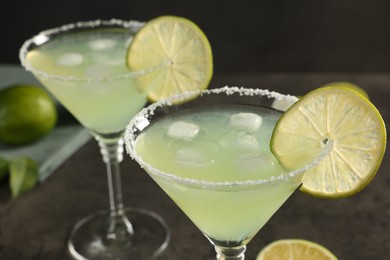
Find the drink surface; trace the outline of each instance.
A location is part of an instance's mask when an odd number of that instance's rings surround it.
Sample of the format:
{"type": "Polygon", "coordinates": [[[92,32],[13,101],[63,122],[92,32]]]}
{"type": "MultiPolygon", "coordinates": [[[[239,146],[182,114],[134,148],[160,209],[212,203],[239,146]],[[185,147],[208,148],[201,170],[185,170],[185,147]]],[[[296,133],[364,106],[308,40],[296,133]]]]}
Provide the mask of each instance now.
{"type": "MultiPolygon", "coordinates": [[[[279,164],[270,151],[269,142],[275,124],[280,116],[280,112],[266,108],[239,105],[219,106],[215,105],[199,108],[194,108],[173,113],[153,122],[136,140],[135,150],[142,160],[160,171],[174,175],[178,177],[213,182],[229,182],[265,180],[277,177],[286,172],[279,164]]],[[[239,184],[234,187],[214,187],[206,184],[188,185],[178,180],[174,180],[151,174],[154,179],[203,232],[207,236],[216,243],[239,243],[250,240],[299,185],[299,178],[287,178],[283,180],[270,182],[266,184],[250,185],[239,184]]]]}
{"type": "Polygon", "coordinates": [[[279,175],[283,170],[269,149],[269,142],[272,130],[281,113],[270,109],[245,106],[208,106],[210,107],[186,110],[170,115],[156,122],[143,134],[137,140],[137,152],[144,160],[163,172],[173,173],[178,176],[192,179],[221,182],[265,179],[270,177],[279,175]]]}
{"type": "Polygon", "coordinates": [[[130,74],[125,62],[127,47],[133,35],[129,30],[118,29],[92,29],[80,32],[67,33],[58,36],[28,52],[26,58],[35,71],[39,70],[49,75],[49,76],[34,72],[38,78],[61,103],[86,127],[100,133],[109,133],[123,130],[129,120],[146,102],[145,94],[138,90],[132,77],[126,76],[130,74]]]}

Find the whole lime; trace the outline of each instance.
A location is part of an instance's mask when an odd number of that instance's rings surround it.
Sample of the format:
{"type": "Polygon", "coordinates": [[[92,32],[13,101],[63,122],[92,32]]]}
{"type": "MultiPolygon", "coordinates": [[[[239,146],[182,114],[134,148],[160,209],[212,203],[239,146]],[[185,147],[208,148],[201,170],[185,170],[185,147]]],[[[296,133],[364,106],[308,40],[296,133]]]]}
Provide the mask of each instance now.
{"type": "Polygon", "coordinates": [[[33,142],[48,134],[54,127],[57,121],[57,108],[51,96],[42,88],[34,85],[24,84],[19,84],[10,86],[0,91],[0,141],[9,144],[15,144],[19,145],[33,142]]]}

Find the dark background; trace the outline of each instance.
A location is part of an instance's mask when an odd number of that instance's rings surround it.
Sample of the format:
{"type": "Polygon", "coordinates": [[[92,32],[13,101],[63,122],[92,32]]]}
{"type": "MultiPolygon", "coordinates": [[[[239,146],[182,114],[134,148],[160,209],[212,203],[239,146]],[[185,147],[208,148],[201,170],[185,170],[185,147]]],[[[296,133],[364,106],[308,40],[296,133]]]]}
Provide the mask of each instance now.
{"type": "MultiPolygon", "coordinates": [[[[50,0],[3,0],[0,5],[0,63],[19,63],[18,52],[23,42],[42,30],[77,21],[116,18],[146,21],[157,16],[168,14],[187,17],[200,26],[210,40],[214,55],[214,86],[225,84],[238,84],[249,87],[265,86],[283,93],[303,94],[312,88],[330,81],[351,81],[368,90],[372,101],[376,104],[388,125],[390,113],[388,98],[390,77],[390,0],[288,0],[226,1],[144,0],[50,0]]],[[[7,204],[0,200],[0,259],[5,260],[67,260],[65,242],[69,231],[76,221],[95,210],[107,207],[107,191],[104,170],[96,143],[92,140],[56,171],[55,175],[26,195],[7,204]]],[[[298,192],[277,213],[248,246],[248,259],[253,259],[259,250],[270,242],[281,238],[298,237],[317,242],[327,247],[342,259],[352,260],[390,259],[389,220],[390,209],[389,182],[390,161],[387,153],[378,174],[367,188],[355,196],[341,200],[317,200],[298,192]]],[[[175,205],[130,158],[126,157],[123,167],[123,183],[132,186],[123,190],[126,205],[150,209],[162,215],[172,229],[173,239],[163,259],[214,259],[215,252],[208,242],[175,205]]],[[[3,194],[8,191],[0,189],[3,194]]]]}
{"type": "Polygon", "coordinates": [[[228,72],[351,72],[390,72],[390,1],[384,0],[304,0],[284,1],[280,0],[236,1],[229,0],[221,1],[200,1],[168,0],[162,1],[140,0],[135,1],[125,0],[88,1],[80,0],[65,0],[15,1],[2,2],[0,19],[1,25],[1,63],[19,63],[18,51],[24,40],[42,30],[68,23],[83,20],[118,18],[146,21],[154,17],[166,14],[188,17],[201,27],[211,42],[214,54],[215,73],[228,72]]]}

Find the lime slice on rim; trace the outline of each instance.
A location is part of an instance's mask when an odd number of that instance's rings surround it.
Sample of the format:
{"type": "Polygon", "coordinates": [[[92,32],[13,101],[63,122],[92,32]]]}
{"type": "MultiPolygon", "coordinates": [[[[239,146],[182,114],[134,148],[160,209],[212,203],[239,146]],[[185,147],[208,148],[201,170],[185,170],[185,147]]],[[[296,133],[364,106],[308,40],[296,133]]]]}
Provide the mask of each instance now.
{"type": "Polygon", "coordinates": [[[303,260],[337,260],[337,257],[325,247],[317,243],[306,240],[300,239],[282,239],[271,243],[261,250],[256,259],[257,260],[272,260],[276,259],[303,260]]]}
{"type": "Polygon", "coordinates": [[[341,87],[348,88],[357,92],[366,98],[369,99],[369,96],[367,92],[360,87],[352,83],[344,81],[339,81],[341,82],[332,82],[324,85],[321,87],[341,87]]]}
{"type": "Polygon", "coordinates": [[[284,167],[291,170],[296,169],[313,160],[322,151],[325,141],[333,140],[333,147],[328,156],[323,159],[317,166],[304,173],[302,181],[301,191],[317,197],[328,198],[340,198],[352,195],[364,188],[375,175],[384,155],[386,144],[386,131],[384,122],[378,111],[370,101],[349,88],[329,87],[316,89],[304,96],[287,110],[278,121],[273,132],[270,145],[273,153],[284,167]]]}
{"type": "Polygon", "coordinates": [[[148,22],[137,32],[129,46],[127,57],[127,65],[130,70],[135,71],[153,69],[144,75],[135,79],[139,88],[147,93],[148,97],[151,101],[156,101],[185,91],[202,90],[207,88],[211,79],[213,71],[212,51],[208,40],[203,32],[191,21],[182,17],[168,16],[161,16],[148,22]]]}

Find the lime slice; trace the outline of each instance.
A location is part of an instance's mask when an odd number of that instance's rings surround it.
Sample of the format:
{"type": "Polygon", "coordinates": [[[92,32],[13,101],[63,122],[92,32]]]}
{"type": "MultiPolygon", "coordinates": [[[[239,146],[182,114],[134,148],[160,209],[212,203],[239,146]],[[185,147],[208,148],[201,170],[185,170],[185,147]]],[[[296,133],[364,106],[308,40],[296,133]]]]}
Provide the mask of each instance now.
{"type": "Polygon", "coordinates": [[[282,165],[289,169],[296,169],[313,160],[321,151],[327,140],[333,140],[333,147],[329,155],[322,160],[318,165],[305,173],[302,180],[301,191],[317,197],[328,198],[340,198],[352,195],[364,188],[375,175],[384,155],[386,144],[386,131],[384,122],[378,111],[370,101],[354,91],[347,88],[326,87],[314,90],[303,97],[286,111],[276,124],[271,140],[271,149],[282,165]]]}
{"type": "Polygon", "coordinates": [[[366,98],[369,99],[369,96],[367,92],[360,87],[352,83],[344,81],[339,81],[341,82],[332,82],[322,86],[323,87],[339,87],[348,88],[357,92],[366,98]]]}
{"type": "Polygon", "coordinates": [[[151,101],[156,101],[185,91],[200,90],[206,89],[211,79],[213,70],[212,53],[210,45],[204,33],[193,22],[181,17],[169,16],[161,16],[146,23],[137,33],[129,46],[127,57],[127,66],[132,71],[145,70],[149,72],[144,75],[135,79],[139,88],[147,93],[148,97],[151,101]]]}
{"type": "Polygon", "coordinates": [[[281,239],[283,240],[278,240],[266,246],[257,256],[256,260],[271,260],[278,259],[301,260],[337,260],[337,257],[331,252],[328,249],[317,243],[301,239],[281,239]]]}

